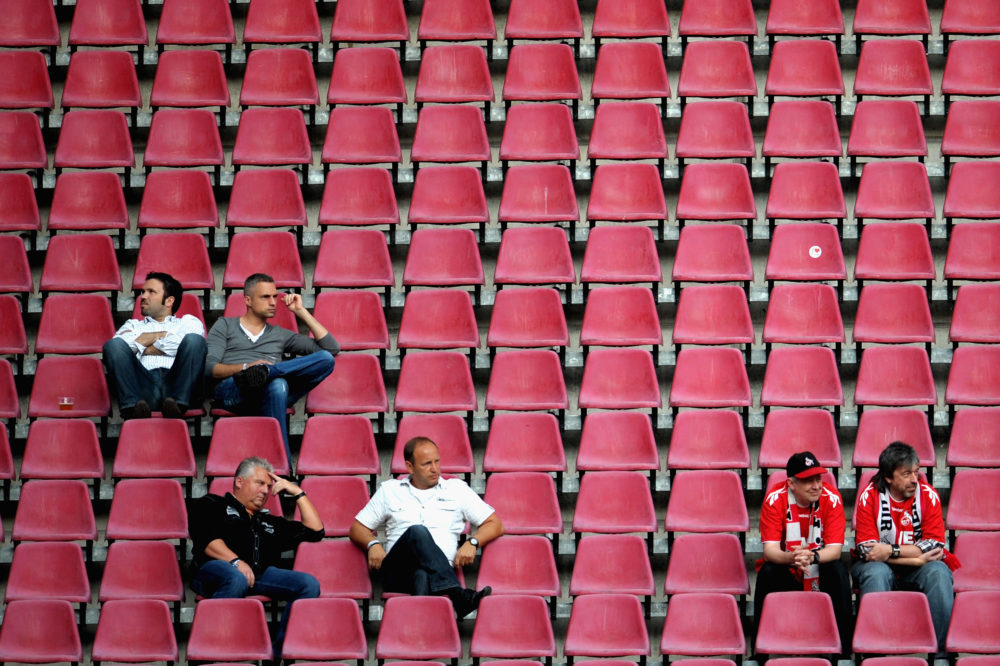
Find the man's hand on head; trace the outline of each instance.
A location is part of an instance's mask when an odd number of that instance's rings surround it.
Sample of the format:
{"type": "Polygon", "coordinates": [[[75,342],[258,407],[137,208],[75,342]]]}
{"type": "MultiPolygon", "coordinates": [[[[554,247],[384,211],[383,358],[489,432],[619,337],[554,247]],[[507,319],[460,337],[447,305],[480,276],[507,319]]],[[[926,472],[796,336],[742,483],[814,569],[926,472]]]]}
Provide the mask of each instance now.
{"type": "Polygon", "coordinates": [[[298,316],[300,312],[305,311],[301,295],[296,293],[284,294],[284,303],[288,309],[298,316]]]}
{"type": "Polygon", "coordinates": [[[284,492],[293,495],[297,495],[302,492],[301,487],[290,481],[276,475],[272,472],[268,473],[274,483],[271,490],[272,495],[277,496],[279,493],[284,492]]]}

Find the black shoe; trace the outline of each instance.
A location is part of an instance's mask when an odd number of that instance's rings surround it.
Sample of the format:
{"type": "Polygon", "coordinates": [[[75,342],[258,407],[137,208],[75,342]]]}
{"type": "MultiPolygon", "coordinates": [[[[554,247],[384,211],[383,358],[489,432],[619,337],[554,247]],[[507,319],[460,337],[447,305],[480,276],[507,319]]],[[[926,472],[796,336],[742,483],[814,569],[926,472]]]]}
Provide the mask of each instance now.
{"type": "Polygon", "coordinates": [[[474,611],[477,610],[481,600],[492,593],[492,587],[486,586],[477,592],[471,589],[463,588],[453,588],[447,591],[447,595],[451,600],[456,613],[457,619],[462,619],[474,611]]]}
{"type": "Polygon", "coordinates": [[[187,406],[177,402],[174,398],[168,397],[163,400],[161,408],[164,417],[172,419],[183,419],[184,415],[187,410],[187,406]]]}
{"type": "Polygon", "coordinates": [[[243,390],[258,390],[266,386],[269,373],[266,365],[259,364],[247,367],[246,369],[236,373],[232,376],[237,387],[243,390]]]}
{"type": "Polygon", "coordinates": [[[122,420],[139,419],[151,418],[151,409],[146,401],[140,400],[133,407],[121,409],[122,420]]]}

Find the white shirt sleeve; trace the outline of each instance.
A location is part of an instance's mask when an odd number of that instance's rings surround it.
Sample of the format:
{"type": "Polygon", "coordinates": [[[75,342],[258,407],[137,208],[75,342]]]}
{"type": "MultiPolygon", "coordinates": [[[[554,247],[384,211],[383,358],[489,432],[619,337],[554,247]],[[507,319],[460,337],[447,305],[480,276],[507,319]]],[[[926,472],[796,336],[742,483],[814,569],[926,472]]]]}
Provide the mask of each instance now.
{"type": "Polygon", "coordinates": [[[177,350],[184,336],[188,334],[196,334],[205,337],[205,331],[202,322],[196,317],[192,315],[184,315],[183,317],[174,320],[171,325],[166,327],[167,335],[153,343],[153,346],[158,349],[166,356],[176,356],[177,350]]]}
{"type": "Polygon", "coordinates": [[[389,506],[384,485],[380,485],[368,503],[356,514],[355,518],[366,527],[373,531],[377,530],[388,518],[390,514],[389,510],[389,506]]]}

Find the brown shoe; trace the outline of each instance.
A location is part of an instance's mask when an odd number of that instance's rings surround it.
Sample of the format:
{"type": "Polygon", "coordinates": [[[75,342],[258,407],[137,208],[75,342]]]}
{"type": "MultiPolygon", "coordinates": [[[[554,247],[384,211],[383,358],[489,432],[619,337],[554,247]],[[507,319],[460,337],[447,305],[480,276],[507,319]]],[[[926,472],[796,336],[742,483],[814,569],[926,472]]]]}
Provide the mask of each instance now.
{"type": "Polygon", "coordinates": [[[123,420],[151,418],[151,410],[147,402],[140,399],[133,407],[120,409],[123,420]]]}
{"type": "Polygon", "coordinates": [[[168,397],[163,400],[161,409],[164,417],[172,419],[183,419],[184,415],[187,410],[187,406],[177,402],[174,398],[168,397]]]}

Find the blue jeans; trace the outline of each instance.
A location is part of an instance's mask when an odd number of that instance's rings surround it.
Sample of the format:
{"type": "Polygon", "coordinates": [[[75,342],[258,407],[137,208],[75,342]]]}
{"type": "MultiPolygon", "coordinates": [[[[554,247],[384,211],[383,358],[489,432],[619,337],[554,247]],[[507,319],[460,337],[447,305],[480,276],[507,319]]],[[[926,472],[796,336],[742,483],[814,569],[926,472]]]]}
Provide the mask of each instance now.
{"type": "Polygon", "coordinates": [[[435,542],[427,528],[421,525],[414,525],[407,529],[395,543],[383,561],[380,569],[384,591],[405,593],[420,596],[440,594],[449,589],[460,587],[455,569],[435,542]]]}
{"type": "Polygon", "coordinates": [[[140,362],[131,348],[123,339],[115,337],[103,345],[103,361],[112,385],[116,391],[120,408],[132,408],[141,400],[145,401],[153,410],[159,410],[165,398],[170,397],[181,405],[190,406],[201,401],[206,353],[206,342],[204,337],[196,334],[187,334],[182,339],[170,368],[147,370],[140,362]]]}
{"type": "Polygon", "coordinates": [[[938,652],[943,654],[954,600],[952,571],[941,561],[932,561],[918,567],[890,565],[884,562],[866,562],[858,561],[852,566],[851,573],[862,597],[867,592],[890,591],[897,589],[921,591],[927,596],[932,620],[938,641],[938,652]]]}
{"type": "Polygon", "coordinates": [[[246,578],[236,567],[222,560],[212,560],[201,566],[195,574],[191,582],[192,589],[197,593],[208,598],[243,598],[249,593],[268,596],[273,599],[288,600],[281,618],[273,643],[275,658],[280,656],[292,602],[299,599],[316,598],[320,595],[320,585],[316,578],[311,574],[270,566],[257,576],[254,587],[249,588],[246,578]]]}
{"type": "Polygon", "coordinates": [[[227,410],[243,414],[258,414],[275,418],[279,423],[289,464],[292,460],[288,437],[286,411],[332,373],[334,366],[334,357],[329,351],[321,350],[307,355],[294,358],[267,366],[269,373],[267,383],[263,390],[252,395],[245,395],[231,377],[220,382],[215,389],[215,399],[227,410]]]}

